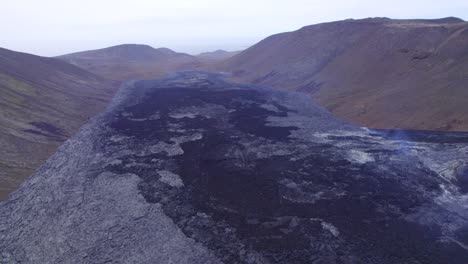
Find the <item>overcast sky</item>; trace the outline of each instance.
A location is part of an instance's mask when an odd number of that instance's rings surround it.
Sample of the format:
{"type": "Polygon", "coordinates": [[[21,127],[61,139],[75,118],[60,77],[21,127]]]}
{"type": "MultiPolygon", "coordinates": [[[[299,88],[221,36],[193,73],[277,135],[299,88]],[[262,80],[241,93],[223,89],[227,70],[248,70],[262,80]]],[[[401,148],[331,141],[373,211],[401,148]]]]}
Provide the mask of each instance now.
{"type": "Polygon", "coordinates": [[[372,0],[235,0],[231,1],[215,0],[66,0],[2,0],[0,20],[0,47],[46,56],[51,56],[126,43],[148,44],[154,47],[167,47],[177,51],[194,54],[218,49],[233,50],[243,49],[272,34],[295,30],[303,26],[323,22],[353,18],[377,17],[406,18],[435,18],[455,16],[468,20],[468,0],[388,0],[384,1],[372,0]]]}

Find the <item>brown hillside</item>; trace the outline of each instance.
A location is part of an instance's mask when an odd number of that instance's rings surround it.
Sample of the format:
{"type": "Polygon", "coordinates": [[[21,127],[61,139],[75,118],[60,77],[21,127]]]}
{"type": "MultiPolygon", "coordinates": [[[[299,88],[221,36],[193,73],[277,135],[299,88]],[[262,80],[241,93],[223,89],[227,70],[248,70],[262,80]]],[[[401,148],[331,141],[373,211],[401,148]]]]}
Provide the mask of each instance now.
{"type": "Polygon", "coordinates": [[[146,45],[128,44],[124,44],[107,48],[81,52],[64,55],[56,57],[60,59],[80,67],[90,72],[97,74],[106,78],[121,81],[131,79],[153,79],[164,75],[169,72],[178,70],[191,69],[198,65],[198,61],[196,57],[182,53],[178,53],[166,48],[160,48],[156,49],[146,45]]]}
{"type": "Polygon", "coordinates": [[[222,63],[219,68],[233,72],[235,79],[250,82],[268,85],[283,89],[292,89],[312,94],[313,98],[338,116],[354,123],[376,128],[392,128],[442,130],[468,130],[468,23],[456,18],[449,18],[434,20],[393,20],[385,18],[373,18],[360,20],[348,20],[305,27],[297,31],[272,36],[222,63]]]}
{"type": "Polygon", "coordinates": [[[87,119],[103,109],[117,88],[115,83],[103,79],[77,67],[56,59],[41,57],[12,51],[0,48],[0,182],[0,199],[5,199],[8,193],[12,191],[44,161],[51,155],[60,144],[76,131],[87,119]]]}

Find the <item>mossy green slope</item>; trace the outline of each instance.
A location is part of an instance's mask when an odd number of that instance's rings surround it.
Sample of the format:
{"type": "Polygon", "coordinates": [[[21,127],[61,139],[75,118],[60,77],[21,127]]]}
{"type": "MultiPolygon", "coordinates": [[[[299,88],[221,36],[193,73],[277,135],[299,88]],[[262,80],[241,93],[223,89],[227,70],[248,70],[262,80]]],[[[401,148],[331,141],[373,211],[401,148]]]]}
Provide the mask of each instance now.
{"type": "Polygon", "coordinates": [[[54,152],[59,145],[76,131],[90,117],[103,109],[118,85],[60,60],[20,53],[0,48],[0,199],[4,199],[12,191],[46,159],[54,152]]]}

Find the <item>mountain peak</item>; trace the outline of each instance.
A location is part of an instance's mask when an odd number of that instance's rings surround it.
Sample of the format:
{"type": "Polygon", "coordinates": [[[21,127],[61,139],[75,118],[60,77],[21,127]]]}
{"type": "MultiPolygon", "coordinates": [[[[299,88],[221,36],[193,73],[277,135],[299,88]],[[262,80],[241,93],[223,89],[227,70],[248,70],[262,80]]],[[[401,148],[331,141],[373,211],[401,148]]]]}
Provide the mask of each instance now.
{"type": "Polygon", "coordinates": [[[120,45],[111,46],[107,48],[140,48],[151,49],[155,49],[152,46],[144,44],[118,44],[120,45]]]}
{"type": "Polygon", "coordinates": [[[444,18],[436,19],[433,21],[437,21],[445,23],[462,23],[466,21],[460,18],[456,17],[451,16],[453,17],[448,17],[444,18]]]}
{"type": "MultiPolygon", "coordinates": [[[[464,20],[456,17],[449,17],[433,19],[394,19],[386,17],[367,17],[369,18],[354,19],[352,18],[344,20],[325,23],[324,24],[350,23],[361,24],[391,24],[398,23],[396,24],[405,23],[415,23],[422,24],[420,23],[429,24],[456,24],[465,22],[464,20]]],[[[310,26],[316,26],[315,24],[310,26]]],[[[309,25],[305,28],[310,27],[309,25]]]]}
{"type": "Polygon", "coordinates": [[[170,56],[178,55],[179,53],[176,52],[167,48],[154,48],[151,46],[143,44],[121,44],[118,45],[100,49],[86,51],[63,55],[58,57],[64,59],[72,59],[74,60],[86,58],[99,59],[126,61],[148,61],[164,59],[170,56]]]}
{"type": "Polygon", "coordinates": [[[117,57],[126,60],[144,60],[153,59],[162,55],[164,56],[170,54],[174,54],[175,52],[166,48],[156,49],[148,45],[138,44],[123,44],[93,51],[98,55],[117,57]]]}
{"type": "Polygon", "coordinates": [[[179,53],[165,47],[159,48],[154,48],[148,45],[140,44],[122,44],[101,49],[80,52],[59,56],[60,59],[78,66],[82,68],[95,73],[106,78],[116,80],[125,80],[139,78],[152,78],[162,75],[166,72],[178,69],[185,69],[186,65],[192,65],[196,64],[196,58],[187,54],[179,53]]]}

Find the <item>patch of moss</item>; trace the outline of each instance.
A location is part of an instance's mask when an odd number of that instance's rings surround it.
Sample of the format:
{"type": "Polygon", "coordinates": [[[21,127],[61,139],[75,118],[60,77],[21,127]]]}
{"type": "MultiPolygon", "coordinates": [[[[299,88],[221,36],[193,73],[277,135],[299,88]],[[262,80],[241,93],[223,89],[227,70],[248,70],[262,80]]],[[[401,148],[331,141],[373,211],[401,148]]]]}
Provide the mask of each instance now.
{"type": "Polygon", "coordinates": [[[37,94],[35,88],[29,84],[20,80],[16,79],[11,76],[4,73],[0,72],[0,86],[6,87],[18,93],[28,96],[36,96],[37,94]]]}

